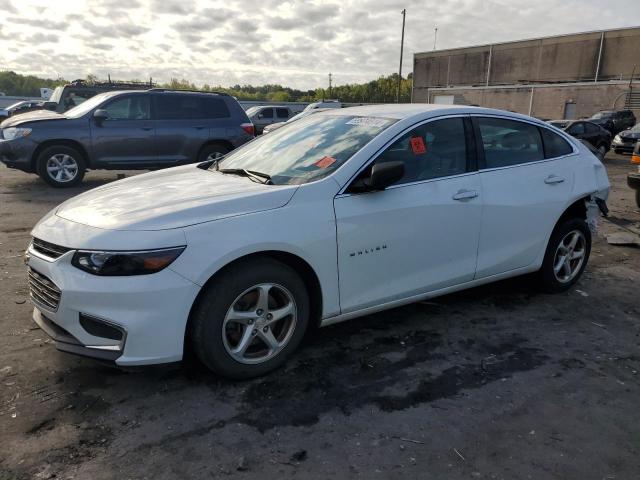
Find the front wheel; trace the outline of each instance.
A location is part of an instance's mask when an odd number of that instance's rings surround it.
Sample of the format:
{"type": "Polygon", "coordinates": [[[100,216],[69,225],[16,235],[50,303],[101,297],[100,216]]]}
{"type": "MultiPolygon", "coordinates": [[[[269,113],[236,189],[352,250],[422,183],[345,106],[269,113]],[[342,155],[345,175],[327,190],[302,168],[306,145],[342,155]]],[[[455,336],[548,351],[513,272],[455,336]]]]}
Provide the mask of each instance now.
{"type": "Polygon", "coordinates": [[[206,288],[196,307],[192,318],[191,339],[196,355],[209,369],[227,378],[246,379],[264,374],[280,366],[302,341],[309,321],[309,297],[304,283],[298,274],[285,264],[269,258],[255,258],[235,265],[212,281],[206,288]]]}
{"type": "Polygon", "coordinates": [[[61,188],[76,186],[81,182],[85,174],[86,169],[84,159],[81,153],[75,149],[64,145],[47,147],[38,156],[36,166],[37,173],[45,182],[54,187],[61,188]]]}
{"type": "Polygon", "coordinates": [[[605,144],[602,144],[597,147],[598,151],[602,159],[604,159],[605,156],[609,149],[605,144]]]}
{"type": "Polygon", "coordinates": [[[578,281],[587,264],[591,248],[591,233],[586,222],[578,218],[573,218],[565,221],[557,226],[552,234],[548,244],[542,266],[538,273],[540,285],[544,290],[550,293],[562,292],[567,290],[578,281]]]}
{"type": "Polygon", "coordinates": [[[200,152],[197,161],[200,163],[207,161],[215,160],[227,154],[230,150],[227,146],[219,143],[215,143],[204,146],[200,152]]]}

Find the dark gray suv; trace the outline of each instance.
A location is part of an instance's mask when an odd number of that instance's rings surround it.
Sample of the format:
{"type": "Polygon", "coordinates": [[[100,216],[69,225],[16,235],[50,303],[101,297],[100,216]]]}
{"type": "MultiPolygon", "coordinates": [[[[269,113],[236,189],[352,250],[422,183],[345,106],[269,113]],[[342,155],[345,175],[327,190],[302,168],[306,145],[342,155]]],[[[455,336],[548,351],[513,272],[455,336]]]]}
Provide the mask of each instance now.
{"type": "Polygon", "coordinates": [[[81,182],[87,169],[152,169],[208,160],[224,154],[254,138],[254,128],[244,111],[235,99],[227,94],[150,89],[145,91],[116,91],[99,94],[62,114],[44,110],[34,111],[10,118],[0,123],[0,160],[9,167],[37,174],[50,185],[57,187],[73,186],[81,182]]]}

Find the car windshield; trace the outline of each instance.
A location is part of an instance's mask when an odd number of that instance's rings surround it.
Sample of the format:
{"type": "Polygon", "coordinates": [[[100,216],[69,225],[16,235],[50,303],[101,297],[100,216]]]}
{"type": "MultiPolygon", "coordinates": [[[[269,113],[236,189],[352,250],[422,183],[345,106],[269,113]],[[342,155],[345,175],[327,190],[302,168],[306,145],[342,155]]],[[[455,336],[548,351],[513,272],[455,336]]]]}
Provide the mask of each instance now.
{"type": "Polygon", "coordinates": [[[90,111],[104,101],[113,92],[105,92],[105,93],[96,95],[85,101],[79,105],[65,112],[64,115],[69,118],[78,118],[84,115],[90,111]]]}
{"type": "Polygon", "coordinates": [[[610,118],[613,116],[613,112],[603,111],[605,112],[599,112],[595,114],[590,118],[594,119],[603,119],[610,118]]]}
{"type": "Polygon", "coordinates": [[[397,120],[378,117],[366,117],[339,115],[320,115],[310,116],[287,127],[261,137],[230,153],[216,165],[211,165],[210,170],[230,170],[258,172],[270,176],[272,184],[304,184],[327,176],[345,162],[371,140],[397,120]]]}

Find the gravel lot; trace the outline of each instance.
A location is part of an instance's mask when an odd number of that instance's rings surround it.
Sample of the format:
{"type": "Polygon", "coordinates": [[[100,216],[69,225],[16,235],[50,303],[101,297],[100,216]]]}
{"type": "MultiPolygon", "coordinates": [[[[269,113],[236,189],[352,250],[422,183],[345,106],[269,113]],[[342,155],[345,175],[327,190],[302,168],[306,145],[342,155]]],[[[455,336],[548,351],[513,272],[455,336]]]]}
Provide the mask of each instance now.
{"type": "Polygon", "coordinates": [[[602,236],[625,228],[640,232],[640,214],[625,180],[630,158],[611,155],[606,161],[613,187],[610,203],[612,221],[603,221],[586,274],[574,290],[555,296],[539,294],[526,279],[510,280],[320,329],[286,367],[266,377],[243,383],[226,382],[192,365],[149,368],[127,373],[92,361],[59,353],[32,321],[22,256],[32,225],[52,207],[78,192],[114,180],[119,172],[90,172],[83,187],[64,191],[47,188],[37,177],[0,167],[0,387],[0,480],[63,478],[89,479],[248,478],[367,478],[632,479],[640,473],[640,303],[640,249],[608,245],[602,236]]]}

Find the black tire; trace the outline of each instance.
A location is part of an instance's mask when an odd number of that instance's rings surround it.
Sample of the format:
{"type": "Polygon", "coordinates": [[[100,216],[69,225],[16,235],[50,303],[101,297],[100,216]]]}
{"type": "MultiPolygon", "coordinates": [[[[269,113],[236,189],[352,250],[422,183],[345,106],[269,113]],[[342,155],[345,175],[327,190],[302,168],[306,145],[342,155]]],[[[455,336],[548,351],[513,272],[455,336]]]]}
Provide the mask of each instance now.
{"type": "Polygon", "coordinates": [[[640,208],[640,190],[635,190],[635,199],[637,207],[640,208]]]}
{"type": "Polygon", "coordinates": [[[572,218],[564,221],[556,226],[549,240],[542,265],[537,275],[538,283],[542,290],[549,293],[557,293],[565,291],[572,287],[580,278],[588,262],[591,248],[591,233],[587,224],[583,219],[577,218],[572,218]],[[560,243],[567,235],[574,231],[582,232],[585,242],[585,251],[583,261],[576,275],[570,280],[562,283],[557,277],[554,271],[554,265],[556,258],[556,253],[559,247],[560,243]]]}
{"type": "Polygon", "coordinates": [[[46,148],[39,154],[36,163],[36,171],[42,180],[54,187],[59,188],[66,188],[78,185],[83,179],[86,172],[86,166],[84,157],[77,149],[63,145],[55,145],[46,148]],[[64,158],[69,156],[76,165],[75,174],[70,180],[67,176],[61,177],[61,180],[57,180],[48,170],[47,165],[50,159],[57,158],[64,158]]]}
{"type": "Polygon", "coordinates": [[[596,147],[604,159],[609,150],[608,144],[602,143],[596,147]]]}
{"type": "Polygon", "coordinates": [[[190,340],[195,354],[204,365],[217,374],[232,379],[248,379],[265,374],[281,366],[290,354],[296,350],[303,338],[309,322],[310,311],[309,296],[304,283],[296,271],[281,262],[268,258],[251,258],[223,272],[207,285],[192,313],[190,329],[190,340]],[[229,309],[240,295],[248,289],[263,283],[271,283],[283,286],[292,294],[295,303],[297,320],[286,346],[272,358],[256,364],[245,364],[237,360],[227,351],[223,337],[224,319],[229,309]]]}
{"type": "Polygon", "coordinates": [[[619,149],[614,149],[614,151],[615,153],[620,155],[620,154],[624,153],[619,149]]]}
{"type": "Polygon", "coordinates": [[[219,143],[213,143],[204,146],[201,150],[198,156],[197,163],[206,162],[210,155],[215,158],[216,154],[221,155],[219,156],[225,155],[230,151],[229,147],[223,144],[219,143]]]}

